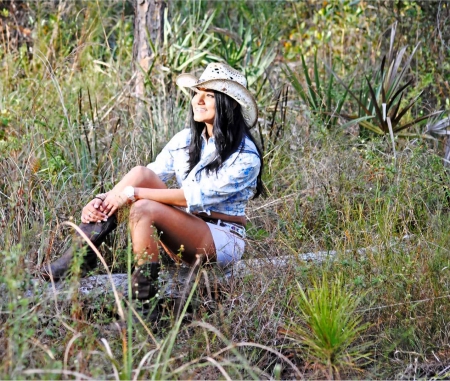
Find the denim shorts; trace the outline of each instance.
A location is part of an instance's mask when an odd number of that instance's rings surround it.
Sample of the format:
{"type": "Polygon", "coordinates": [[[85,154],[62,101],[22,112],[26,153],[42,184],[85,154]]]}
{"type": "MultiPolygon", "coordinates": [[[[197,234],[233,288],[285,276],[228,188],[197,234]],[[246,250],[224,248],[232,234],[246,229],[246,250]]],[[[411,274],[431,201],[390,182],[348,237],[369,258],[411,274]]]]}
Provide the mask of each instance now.
{"type": "MultiPolygon", "coordinates": [[[[215,246],[217,264],[223,268],[240,260],[244,252],[245,246],[245,242],[242,237],[234,232],[235,228],[233,228],[234,224],[223,222],[219,220],[217,224],[208,222],[206,222],[211,232],[215,246]]],[[[243,230],[245,235],[245,229],[241,228],[239,230],[243,230]]]]}

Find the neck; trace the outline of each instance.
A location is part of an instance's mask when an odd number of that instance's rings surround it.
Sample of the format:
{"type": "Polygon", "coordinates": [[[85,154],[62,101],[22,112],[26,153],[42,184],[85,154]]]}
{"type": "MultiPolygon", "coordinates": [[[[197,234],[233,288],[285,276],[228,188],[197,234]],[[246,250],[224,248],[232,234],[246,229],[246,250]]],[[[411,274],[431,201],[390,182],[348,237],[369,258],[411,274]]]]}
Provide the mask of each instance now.
{"type": "Polygon", "coordinates": [[[206,124],[206,131],[207,139],[208,139],[213,136],[213,125],[211,124],[206,124]]]}

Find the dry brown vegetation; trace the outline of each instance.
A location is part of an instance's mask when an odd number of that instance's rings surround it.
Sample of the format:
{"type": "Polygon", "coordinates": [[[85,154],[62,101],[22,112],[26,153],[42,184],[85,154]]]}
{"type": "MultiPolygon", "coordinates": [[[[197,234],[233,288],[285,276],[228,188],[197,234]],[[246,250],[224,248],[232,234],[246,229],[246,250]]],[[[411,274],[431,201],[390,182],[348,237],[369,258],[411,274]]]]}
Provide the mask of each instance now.
{"type": "MultiPolygon", "coordinates": [[[[377,134],[361,125],[350,125],[338,115],[331,124],[323,123],[344,96],[345,88],[336,80],[329,86],[331,75],[324,62],[358,95],[374,74],[390,45],[391,27],[397,21],[396,46],[407,46],[408,56],[417,42],[421,44],[404,79],[413,81],[401,106],[406,105],[423,90],[423,94],[404,117],[406,122],[439,109],[449,111],[449,7],[447,2],[362,1],[242,2],[173,2],[166,27],[166,42],[155,48],[155,64],[146,75],[146,118],[136,134],[131,68],[132,46],[132,3],[120,1],[34,2],[0,2],[1,34],[0,55],[0,290],[0,378],[122,378],[186,379],[297,378],[425,378],[444,379],[449,377],[450,284],[448,171],[443,162],[445,135],[424,136],[427,122],[409,128],[410,138],[377,134]],[[245,258],[268,259],[288,255],[293,258],[284,268],[268,264],[242,277],[218,284],[211,272],[208,283],[212,295],[201,281],[178,319],[171,299],[164,302],[163,312],[157,322],[138,323],[125,299],[121,302],[125,317],[121,323],[117,305],[109,295],[89,302],[78,296],[76,278],[68,280],[73,291],[60,297],[23,294],[26,289],[41,288],[34,278],[39,265],[55,257],[70,243],[70,230],[63,221],[79,222],[79,210],[92,194],[109,188],[131,167],[149,162],[168,138],[185,125],[186,97],[173,85],[176,75],[221,58],[246,71],[252,90],[257,94],[261,115],[254,134],[264,147],[266,197],[253,201],[248,210],[250,238],[245,258]],[[320,263],[300,261],[296,253],[336,250],[336,255],[320,263]],[[317,103],[305,101],[285,65],[292,70],[305,92],[323,91],[317,103]],[[322,319],[312,323],[313,312],[322,319]],[[306,292],[302,299],[298,284],[306,292]],[[307,72],[300,61],[303,54],[307,72]]],[[[102,251],[114,272],[126,272],[129,260],[126,226],[122,226],[102,251]]],[[[358,115],[358,103],[346,96],[341,113],[358,115]]]]}

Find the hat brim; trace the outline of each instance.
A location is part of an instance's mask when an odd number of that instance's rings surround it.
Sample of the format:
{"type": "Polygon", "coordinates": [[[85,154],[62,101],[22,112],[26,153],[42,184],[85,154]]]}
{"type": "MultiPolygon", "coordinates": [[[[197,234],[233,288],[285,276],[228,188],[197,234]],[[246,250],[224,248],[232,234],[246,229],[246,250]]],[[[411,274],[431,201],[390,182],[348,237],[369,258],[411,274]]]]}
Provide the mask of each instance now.
{"type": "Polygon", "coordinates": [[[182,74],[176,78],[176,84],[181,87],[185,87],[190,88],[195,91],[196,89],[200,87],[221,92],[229,96],[241,105],[242,114],[249,127],[251,127],[256,123],[258,116],[258,110],[256,102],[252,94],[248,90],[247,88],[232,80],[220,79],[213,79],[199,82],[197,78],[191,74],[182,74]]]}

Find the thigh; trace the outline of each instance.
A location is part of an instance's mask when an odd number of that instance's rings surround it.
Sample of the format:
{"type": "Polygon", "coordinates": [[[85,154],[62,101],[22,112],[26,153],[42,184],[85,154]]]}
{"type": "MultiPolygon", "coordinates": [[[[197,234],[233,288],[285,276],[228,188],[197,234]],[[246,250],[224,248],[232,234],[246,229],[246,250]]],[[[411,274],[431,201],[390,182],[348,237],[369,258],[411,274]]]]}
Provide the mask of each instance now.
{"type": "MultiPolygon", "coordinates": [[[[169,254],[177,256],[181,253],[181,259],[189,264],[194,264],[199,254],[207,257],[213,261],[215,258],[215,249],[213,237],[209,228],[205,221],[200,218],[188,213],[181,209],[154,201],[148,200],[145,206],[149,208],[148,212],[152,223],[158,231],[161,243],[169,254]]],[[[141,212],[145,213],[145,210],[141,212]]]]}

